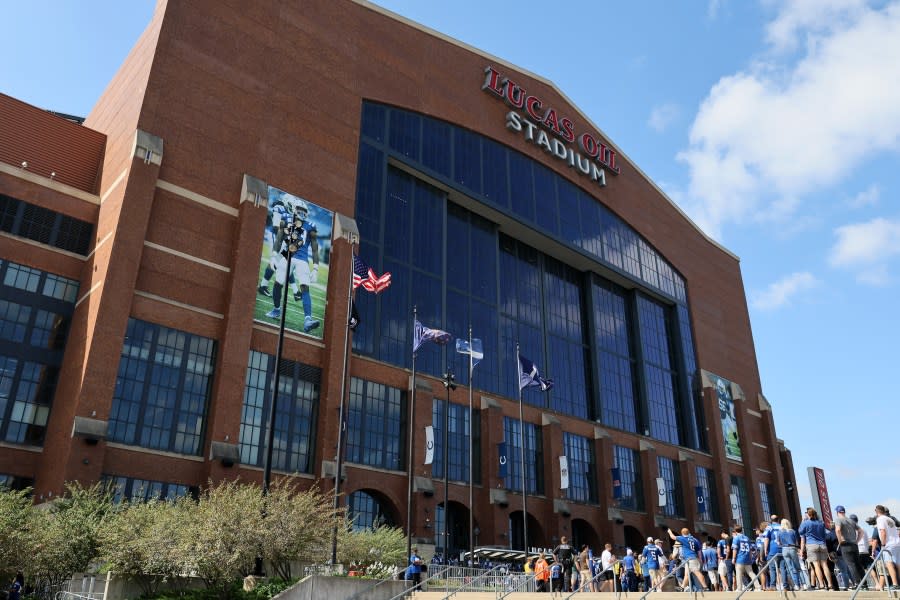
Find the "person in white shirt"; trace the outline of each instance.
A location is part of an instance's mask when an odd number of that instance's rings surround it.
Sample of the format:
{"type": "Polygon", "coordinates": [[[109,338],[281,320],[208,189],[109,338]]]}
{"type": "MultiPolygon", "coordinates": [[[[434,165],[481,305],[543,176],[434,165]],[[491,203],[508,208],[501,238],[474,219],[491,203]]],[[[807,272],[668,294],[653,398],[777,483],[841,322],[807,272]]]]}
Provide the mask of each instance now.
{"type": "Polygon", "coordinates": [[[616,558],[612,551],[612,545],[607,542],[601,555],[601,566],[602,574],[600,578],[603,583],[602,586],[601,591],[615,591],[615,589],[606,589],[615,587],[607,584],[608,581],[615,581],[615,578],[612,567],[615,562],[616,558]]]}
{"type": "Polygon", "coordinates": [[[898,581],[898,565],[900,565],[900,534],[896,525],[892,517],[888,515],[887,509],[882,505],[875,506],[876,518],[876,526],[878,535],[882,545],[882,552],[888,552],[885,559],[891,579],[894,583],[891,589],[900,589],[900,586],[896,585],[898,581]]]}
{"type": "MultiPolygon", "coordinates": [[[[857,542],[861,568],[865,571],[871,563],[870,550],[870,537],[866,527],[861,526],[859,527],[860,533],[857,542]]],[[[854,523],[859,524],[857,515],[853,514],[849,515],[849,517],[854,523]]]]}

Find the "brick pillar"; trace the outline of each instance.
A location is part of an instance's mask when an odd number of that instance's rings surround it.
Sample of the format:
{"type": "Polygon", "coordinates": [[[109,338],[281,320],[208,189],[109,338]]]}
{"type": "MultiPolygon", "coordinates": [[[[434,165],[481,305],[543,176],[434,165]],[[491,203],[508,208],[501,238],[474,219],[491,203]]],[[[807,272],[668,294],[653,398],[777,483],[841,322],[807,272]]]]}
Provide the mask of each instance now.
{"type": "Polygon", "coordinates": [[[47,430],[47,440],[36,475],[35,497],[62,493],[66,480],[95,481],[102,475],[106,444],[104,440],[125,332],[130,313],[163,154],[163,139],[136,129],[127,176],[122,183],[110,187],[100,207],[94,251],[86,261],[80,284],[80,294],[73,316],[54,404],[47,430]]]}
{"type": "MultiPolygon", "coordinates": [[[[245,174],[243,178],[237,218],[235,222],[234,249],[231,266],[231,278],[227,292],[226,311],[217,350],[214,382],[210,397],[216,400],[211,402],[207,418],[207,433],[204,441],[205,479],[219,480],[239,476],[235,466],[239,461],[238,448],[246,371],[253,329],[253,311],[246,308],[255,303],[260,254],[260,242],[266,219],[268,196],[268,187],[265,182],[245,174]]],[[[241,475],[246,478],[248,474],[245,470],[241,475]]]]}

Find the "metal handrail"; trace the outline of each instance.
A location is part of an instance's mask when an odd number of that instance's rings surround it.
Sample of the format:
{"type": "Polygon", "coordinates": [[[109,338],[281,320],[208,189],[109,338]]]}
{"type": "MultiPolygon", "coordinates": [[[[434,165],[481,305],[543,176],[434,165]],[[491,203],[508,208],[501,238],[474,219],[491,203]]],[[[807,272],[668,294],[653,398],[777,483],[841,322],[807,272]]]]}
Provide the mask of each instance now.
{"type": "MultiPolygon", "coordinates": [[[[562,600],[569,600],[576,594],[581,592],[586,585],[593,583],[604,573],[608,571],[615,573],[614,569],[617,564],[621,564],[622,560],[616,560],[609,566],[603,569],[593,576],[586,582],[579,582],[580,584],[578,589],[574,590],[562,600]]],[[[614,578],[614,585],[616,588],[617,598],[619,598],[621,593],[621,585],[616,586],[614,578]]]]}
{"type": "Polygon", "coordinates": [[[670,578],[676,575],[677,571],[681,568],[687,564],[687,560],[683,559],[676,565],[659,581],[659,583],[653,586],[642,595],[639,600],[645,600],[648,595],[654,591],[661,591],[662,586],[665,581],[670,578]]]}
{"type": "MultiPolygon", "coordinates": [[[[882,548],[878,556],[866,570],[854,591],[849,600],[854,600],[859,592],[862,586],[866,581],[871,572],[875,567],[879,559],[882,563],[882,568],[887,574],[887,566],[885,562],[885,554],[891,555],[893,561],[893,554],[888,550],[882,548]]],[[[889,585],[887,592],[888,591],[890,597],[894,597],[894,589],[893,591],[889,585]]],[[[874,578],[877,586],[877,572],[874,578]]]]}
{"type": "MultiPolygon", "coordinates": [[[[760,577],[763,573],[768,571],[769,564],[776,560],[781,555],[779,554],[774,555],[764,563],[757,574],[752,578],[747,586],[736,596],[735,600],[740,600],[741,597],[748,591],[750,587],[755,587],[756,582],[758,581],[760,577]]],[[[743,582],[738,582],[742,585],[743,582]]]]}
{"type": "MultiPolygon", "coordinates": [[[[441,570],[434,574],[421,581],[420,582],[420,586],[430,581],[430,580],[439,578],[443,574],[449,571],[452,567],[448,566],[444,566],[441,570]]],[[[406,589],[402,592],[390,598],[389,600],[398,600],[403,597],[410,593],[411,583],[409,580],[403,580],[407,582],[406,589]]]]}
{"type": "Polygon", "coordinates": [[[532,574],[531,575],[525,574],[526,576],[517,584],[510,590],[505,591],[499,590],[496,595],[496,600],[502,600],[511,594],[520,591],[523,586],[531,581],[536,580],[536,575],[532,574]]]}
{"type": "Polygon", "coordinates": [[[485,578],[496,571],[498,574],[503,567],[498,565],[482,573],[473,578],[471,581],[444,596],[441,600],[448,600],[455,595],[471,587],[475,586],[476,582],[485,578]]]}

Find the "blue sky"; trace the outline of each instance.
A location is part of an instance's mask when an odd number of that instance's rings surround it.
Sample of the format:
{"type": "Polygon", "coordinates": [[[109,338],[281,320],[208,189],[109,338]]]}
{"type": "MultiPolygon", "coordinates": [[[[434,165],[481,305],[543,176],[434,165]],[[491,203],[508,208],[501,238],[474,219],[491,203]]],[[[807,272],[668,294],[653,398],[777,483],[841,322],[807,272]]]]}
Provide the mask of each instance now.
{"type": "MultiPolygon", "coordinates": [[[[832,502],[868,516],[877,502],[900,512],[900,459],[895,444],[900,407],[891,382],[898,360],[900,257],[900,160],[900,2],[853,0],[645,0],[633,2],[570,1],[566,3],[378,0],[382,6],[550,80],[599,126],[637,165],[714,238],[740,257],[764,392],[773,406],[778,436],[793,450],[802,506],[811,504],[806,466],[821,466],[826,472],[832,502]]],[[[35,105],[86,116],[151,17],[152,0],[30,1],[4,6],[5,34],[0,37],[0,91],[35,105]]]]}

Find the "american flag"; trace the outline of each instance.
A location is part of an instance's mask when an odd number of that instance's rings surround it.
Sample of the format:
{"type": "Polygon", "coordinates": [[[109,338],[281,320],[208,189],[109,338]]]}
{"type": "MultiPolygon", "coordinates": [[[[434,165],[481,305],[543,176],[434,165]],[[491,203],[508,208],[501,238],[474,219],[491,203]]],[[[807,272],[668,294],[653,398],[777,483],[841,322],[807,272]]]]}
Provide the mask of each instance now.
{"type": "Polygon", "coordinates": [[[373,270],[357,255],[354,255],[353,286],[355,289],[361,286],[366,290],[376,294],[387,288],[391,282],[391,274],[388,272],[378,277],[373,270]]]}

